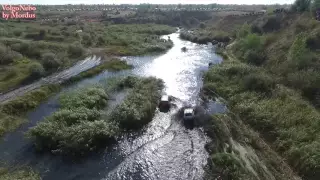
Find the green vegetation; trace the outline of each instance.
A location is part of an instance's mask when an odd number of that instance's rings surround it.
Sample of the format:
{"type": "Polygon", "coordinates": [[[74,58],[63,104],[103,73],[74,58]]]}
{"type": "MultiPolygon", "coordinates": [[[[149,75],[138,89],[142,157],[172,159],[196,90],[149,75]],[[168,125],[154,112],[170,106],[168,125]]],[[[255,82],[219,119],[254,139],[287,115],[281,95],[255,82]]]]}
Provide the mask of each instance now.
{"type": "Polygon", "coordinates": [[[36,173],[29,168],[25,169],[16,170],[12,171],[6,170],[8,169],[2,168],[0,166],[0,180],[41,180],[41,177],[36,173]]]}
{"type": "Polygon", "coordinates": [[[319,137],[319,126],[320,114],[313,106],[308,103],[298,94],[282,85],[276,85],[275,78],[273,78],[260,68],[243,64],[239,62],[231,61],[215,66],[206,74],[204,90],[209,88],[214,90],[229,101],[231,109],[238,114],[243,121],[261,134],[282,156],[286,158],[289,164],[297,170],[300,174],[310,178],[317,176],[320,171],[318,166],[320,163],[319,159],[317,158],[320,147],[319,137]]]}
{"type": "Polygon", "coordinates": [[[114,136],[118,133],[118,128],[116,124],[101,117],[101,110],[107,105],[108,95],[102,87],[91,87],[90,88],[82,89],[78,91],[63,95],[60,99],[61,108],[43,121],[38,123],[36,126],[29,130],[28,134],[35,140],[36,147],[40,150],[48,149],[56,153],[67,153],[77,155],[86,153],[87,151],[91,151],[103,145],[114,136]]]}
{"type": "Polygon", "coordinates": [[[169,40],[162,39],[158,36],[175,32],[175,28],[164,25],[149,24],[135,25],[106,25],[99,23],[78,23],[72,24],[56,23],[52,25],[28,22],[23,22],[5,21],[0,23],[0,53],[0,92],[4,92],[23,84],[26,84],[57,71],[70,66],[96,49],[103,53],[110,55],[140,55],[148,53],[154,53],[166,51],[172,47],[173,43],[169,40]]]}
{"type": "Polygon", "coordinates": [[[161,96],[161,92],[164,87],[162,80],[154,78],[144,78],[146,79],[132,81],[132,79],[127,79],[128,84],[133,84],[133,88],[124,101],[124,102],[117,106],[111,114],[111,119],[117,122],[120,122],[121,127],[126,129],[139,128],[147,123],[151,120],[153,116],[158,103],[158,101],[161,96]]]}
{"type": "Polygon", "coordinates": [[[180,38],[196,43],[202,44],[206,44],[210,42],[216,41],[221,42],[229,42],[230,40],[230,34],[227,33],[222,31],[211,31],[210,29],[198,28],[200,29],[195,29],[191,32],[181,32],[180,34],[180,38]]]}
{"type": "Polygon", "coordinates": [[[60,87],[59,85],[47,85],[40,88],[30,92],[24,95],[6,103],[1,106],[1,108],[2,112],[13,115],[21,115],[34,108],[38,106],[42,101],[47,99],[52,93],[59,91],[60,87]]]}
{"type": "Polygon", "coordinates": [[[1,105],[0,108],[0,136],[4,135],[5,133],[15,129],[25,122],[25,120],[23,116],[29,111],[36,107],[42,102],[48,98],[51,95],[56,92],[60,89],[59,85],[47,85],[49,86],[44,86],[40,88],[30,92],[24,95],[6,103],[1,105]]]}
{"type": "Polygon", "coordinates": [[[65,94],[60,97],[60,109],[28,131],[28,136],[35,140],[36,147],[40,150],[50,150],[54,153],[59,153],[77,155],[83,155],[88,152],[96,150],[100,147],[104,146],[124,129],[142,126],[151,120],[157,105],[157,102],[160,97],[160,93],[163,86],[162,81],[155,78],[140,78],[128,77],[113,84],[105,88],[102,86],[90,87],[65,94]],[[109,114],[104,113],[107,109],[107,103],[111,93],[115,91],[123,90],[125,88],[131,88],[129,93],[124,102],[119,105],[109,114]]]}
{"type": "Polygon", "coordinates": [[[107,60],[103,62],[99,65],[86,71],[81,73],[76,76],[70,78],[66,83],[79,81],[80,80],[84,78],[88,78],[100,73],[104,71],[104,70],[117,71],[121,70],[128,69],[132,68],[132,66],[127,64],[125,61],[122,61],[118,59],[110,59],[112,60],[107,60]]]}
{"type": "Polygon", "coordinates": [[[118,55],[140,55],[148,53],[153,53],[162,52],[170,49],[173,45],[172,41],[170,40],[161,39],[158,35],[168,34],[175,32],[175,28],[163,25],[145,24],[147,25],[115,25],[107,26],[104,32],[104,36],[101,37],[101,43],[105,45],[107,54],[118,55]]]}
{"type": "Polygon", "coordinates": [[[296,176],[288,165],[284,162],[281,157],[272,150],[269,145],[260,138],[258,133],[255,132],[234,114],[228,111],[226,114],[217,114],[212,117],[212,120],[207,123],[204,128],[208,136],[215,140],[207,144],[206,148],[211,155],[208,161],[208,165],[205,169],[205,179],[212,180],[219,177],[223,179],[257,179],[257,175],[260,179],[267,180],[272,179],[283,180],[292,179],[296,176]]]}
{"type": "Polygon", "coordinates": [[[43,68],[41,64],[36,62],[31,61],[27,59],[19,59],[21,60],[16,60],[9,65],[5,66],[0,66],[0,92],[3,92],[13,88],[20,84],[24,83],[26,80],[36,78],[43,76],[43,68]]]}

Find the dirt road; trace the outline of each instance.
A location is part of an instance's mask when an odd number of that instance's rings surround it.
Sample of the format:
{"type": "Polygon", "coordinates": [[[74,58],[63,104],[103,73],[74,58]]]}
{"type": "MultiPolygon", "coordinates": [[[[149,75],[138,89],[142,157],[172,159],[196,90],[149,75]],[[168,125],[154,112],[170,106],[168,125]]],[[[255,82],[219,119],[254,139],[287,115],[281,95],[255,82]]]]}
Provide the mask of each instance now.
{"type": "Polygon", "coordinates": [[[88,57],[84,60],[80,61],[73,66],[68,69],[65,70],[57,73],[55,73],[45,78],[43,78],[31,84],[27,85],[21,87],[6,93],[0,95],[0,104],[2,104],[15,98],[23,95],[24,94],[40,87],[43,85],[57,83],[61,83],[66,80],[80,73],[100,64],[101,59],[102,58],[94,56],[90,56],[92,57],[88,57]]]}

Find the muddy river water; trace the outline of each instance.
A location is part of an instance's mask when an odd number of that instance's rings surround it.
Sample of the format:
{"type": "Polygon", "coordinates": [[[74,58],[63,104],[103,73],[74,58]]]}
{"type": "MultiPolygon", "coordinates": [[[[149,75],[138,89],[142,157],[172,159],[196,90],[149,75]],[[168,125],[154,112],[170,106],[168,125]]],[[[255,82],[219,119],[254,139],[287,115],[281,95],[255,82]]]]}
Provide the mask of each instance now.
{"type": "MultiPolygon", "coordinates": [[[[31,142],[23,137],[24,132],[48,115],[57,110],[58,106],[57,99],[59,94],[50,99],[28,114],[29,121],[16,131],[6,135],[0,145],[0,161],[5,161],[14,166],[23,165],[30,166],[34,169],[39,172],[44,180],[145,180],[153,180],[157,179],[162,180],[195,180],[202,179],[203,173],[203,168],[206,163],[208,155],[204,147],[208,139],[200,128],[186,129],[181,122],[176,120],[173,115],[178,109],[174,109],[168,113],[162,113],[157,111],[155,116],[151,122],[141,131],[124,135],[118,138],[117,142],[113,145],[108,147],[104,151],[92,154],[87,158],[74,162],[64,157],[54,156],[48,153],[41,154],[35,153],[31,142]]],[[[166,87],[165,92],[178,98],[183,102],[193,105],[199,104],[199,92],[202,85],[202,73],[208,69],[208,63],[211,62],[214,64],[222,61],[221,57],[214,53],[214,47],[211,45],[199,45],[179,39],[178,33],[174,33],[169,35],[174,44],[173,48],[163,54],[154,56],[132,57],[123,58],[130,64],[134,65],[135,69],[118,72],[104,72],[92,78],[84,80],[78,83],[63,89],[61,93],[90,84],[108,80],[108,78],[114,77],[131,75],[146,76],[155,76],[164,80],[166,87]],[[187,47],[186,53],[181,51],[181,47],[187,47]]],[[[225,107],[217,103],[211,106],[213,112],[223,111],[225,107]]],[[[178,104],[178,108],[182,106],[182,104],[178,104]]]]}

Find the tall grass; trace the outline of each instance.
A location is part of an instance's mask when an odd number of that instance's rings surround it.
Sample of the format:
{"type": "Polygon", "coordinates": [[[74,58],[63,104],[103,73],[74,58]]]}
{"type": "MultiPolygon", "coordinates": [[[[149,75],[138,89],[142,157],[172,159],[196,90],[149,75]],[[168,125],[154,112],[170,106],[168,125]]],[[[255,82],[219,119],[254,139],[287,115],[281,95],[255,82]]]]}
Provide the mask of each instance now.
{"type": "Polygon", "coordinates": [[[31,128],[28,133],[29,137],[35,140],[36,147],[40,150],[50,149],[54,153],[58,153],[76,155],[82,155],[90,151],[92,151],[104,145],[118,133],[118,125],[105,119],[101,119],[101,111],[107,104],[108,95],[102,87],[92,87],[83,89],[71,93],[65,94],[60,98],[61,109],[48,117],[43,121],[38,123],[35,127],[31,128]]]}
{"type": "Polygon", "coordinates": [[[206,44],[210,42],[216,41],[221,42],[229,42],[230,40],[230,34],[227,33],[222,31],[214,31],[207,29],[197,29],[192,32],[188,32],[182,31],[180,34],[180,38],[183,39],[196,43],[202,44],[206,44]]]}
{"type": "Polygon", "coordinates": [[[88,78],[98,74],[104,71],[104,70],[115,71],[123,70],[132,68],[132,66],[127,64],[125,61],[122,61],[118,59],[110,59],[112,60],[108,60],[99,65],[88,70],[84,72],[82,72],[76,76],[70,78],[66,83],[75,82],[80,80],[84,78],[88,78]]]}
{"type": "Polygon", "coordinates": [[[129,129],[139,128],[151,121],[158,103],[158,101],[161,96],[161,91],[164,87],[162,80],[151,77],[152,78],[145,78],[140,80],[128,79],[124,81],[130,81],[134,80],[133,87],[129,94],[126,98],[121,104],[117,106],[110,116],[113,121],[119,122],[122,128],[129,129]]]}
{"type": "Polygon", "coordinates": [[[230,102],[231,109],[238,113],[240,117],[243,121],[262,134],[265,139],[272,144],[276,151],[286,158],[288,163],[302,175],[307,178],[313,179],[319,177],[320,169],[319,170],[320,159],[318,158],[320,150],[319,133],[319,127],[320,113],[311,105],[307,102],[297,93],[281,85],[275,85],[274,79],[265,73],[263,69],[233,62],[225,63],[215,66],[205,75],[205,81],[204,88],[210,88],[214,90],[225,98],[230,102]],[[249,75],[253,78],[259,78],[251,82],[246,82],[249,75]]]}
{"type": "Polygon", "coordinates": [[[30,92],[24,95],[6,103],[0,106],[0,136],[3,136],[4,134],[17,128],[23,123],[26,121],[24,117],[23,116],[29,111],[33,109],[39,105],[39,104],[45,100],[51,95],[56,92],[60,89],[60,86],[56,85],[47,85],[49,86],[44,86],[40,88],[30,92]]]}
{"type": "Polygon", "coordinates": [[[54,153],[74,155],[83,155],[91,151],[94,151],[105,146],[119,134],[124,129],[137,128],[141,127],[151,120],[157,106],[163,84],[161,80],[154,78],[142,78],[128,77],[121,80],[116,80],[108,84],[106,90],[103,86],[89,87],[65,94],[60,97],[60,109],[39,123],[28,131],[28,136],[32,138],[35,142],[36,146],[39,150],[49,150],[54,153]],[[108,110],[108,102],[111,92],[115,93],[125,88],[131,88],[130,92],[124,101],[112,110],[111,113],[105,113],[104,111],[108,110]]]}
{"type": "Polygon", "coordinates": [[[41,177],[35,172],[29,168],[20,169],[12,171],[13,170],[9,170],[6,168],[1,168],[0,166],[0,179],[3,180],[16,180],[20,179],[27,180],[41,180],[41,177]]]}

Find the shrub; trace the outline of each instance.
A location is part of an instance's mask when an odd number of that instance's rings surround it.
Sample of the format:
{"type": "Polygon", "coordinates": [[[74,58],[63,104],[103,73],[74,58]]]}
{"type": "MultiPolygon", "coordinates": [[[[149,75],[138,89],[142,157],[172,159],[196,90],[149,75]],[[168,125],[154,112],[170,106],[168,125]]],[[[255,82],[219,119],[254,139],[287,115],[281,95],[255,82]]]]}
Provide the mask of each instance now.
{"type": "Polygon", "coordinates": [[[104,45],[106,43],[104,38],[101,36],[99,36],[97,40],[97,45],[100,46],[104,45]]]}
{"type": "Polygon", "coordinates": [[[258,50],[248,50],[244,55],[244,59],[247,63],[255,65],[259,65],[263,64],[263,63],[265,60],[266,59],[264,53],[262,52],[256,51],[258,50]]]}
{"type": "Polygon", "coordinates": [[[311,0],[295,0],[294,4],[292,5],[292,9],[295,11],[301,12],[308,11],[310,7],[310,4],[311,0]]]}
{"type": "Polygon", "coordinates": [[[242,26],[237,33],[237,37],[240,38],[241,38],[245,37],[251,33],[251,29],[250,25],[249,25],[246,23],[242,25],[242,26]]]}
{"type": "Polygon", "coordinates": [[[22,58],[22,55],[21,54],[17,52],[12,50],[8,47],[0,45],[0,65],[6,65],[11,63],[15,60],[22,58]]]}
{"type": "Polygon", "coordinates": [[[270,32],[274,31],[279,30],[281,26],[281,22],[280,19],[275,16],[271,16],[270,18],[269,16],[267,20],[262,27],[263,31],[266,32],[270,32]]]}
{"type": "Polygon", "coordinates": [[[21,37],[22,31],[21,30],[15,29],[13,32],[14,35],[19,37],[20,35],[21,37]]]}
{"type": "Polygon", "coordinates": [[[255,25],[252,25],[251,28],[251,32],[254,33],[258,34],[262,34],[262,30],[259,26],[255,25]]]}
{"type": "Polygon", "coordinates": [[[203,23],[204,22],[200,23],[199,27],[202,29],[203,29],[207,26],[203,23]]]}
{"type": "Polygon", "coordinates": [[[309,49],[314,50],[320,49],[320,33],[318,30],[316,33],[308,36],[306,40],[306,44],[307,48],[311,48],[309,49]]]}
{"type": "Polygon", "coordinates": [[[30,77],[33,79],[37,79],[41,77],[45,74],[45,71],[43,67],[40,63],[35,63],[33,64],[29,67],[30,71],[30,77]]]}
{"type": "Polygon", "coordinates": [[[154,78],[146,78],[141,80],[140,80],[134,84],[133,88],[130,93],[126,98],[121,104],[117,106],[110,116],[112,121],[119,122],[121,126],[126,129],[132,129],[141,127],[147,123],[152,120],[152,117],[157,106],[158,100],[161,95],[160,93],[164,86],[162,80],[154,78]]]}
{"type": "Polygon", "coordinates": [[[319,7],[320,9],[320,1],[318,0],[312,0],[311,3],[311,12],[313,16],[316,16],[316,11],[319,7]]]}
{"type": "Polygon", "coordinates": [[[8,80],[17,76],[18,74],[18,70],[14,67],[9,67],[7,70],[6,76],[5,76],[3,80],[8,80]]]}
{"type": "Polygon", "coordinates": [[[57,69],[61,64],[59,61],[59,60],[56,59],[56,55],[53,53],[44,53],[43,55],[42,53],[42,58],[41,62],[44,68],[47,70],[57,69]]]}
{"type": "Polygon", "coordinates": [[[73,109],[73,108],[84,107],[91,109],[95,108],[98,109],[102,108],[102,107],[106,106],[107,102],[108,96],[104,90],[100,88],[93,87],[75,92],[73,92],[68,94],[64,94],[60,99],[60,103],[62,108],[73,109]]]}
{"type": "Polygon", "coordinates": [[[60,99],[61,109],[29,130],[28,135],[34,139],[36,144],[37,148],[43,150],[48,149],[55,153],[61,153],[75,155],[81,155],[94,150],[107,144],[107,141],[114,137],[119,131],[118,126],[116,123],[106,120],[101,119],[101,113],[99,110],[103,108],[107,105],[107,95],[103,88],[96,87],[91,87],[63,95],[60,99]]]}
{"type": "Polygon", "coordinates": [[[69,45],[68,48],[68,52],[69,56],[74,58],[82,56],[84,54],[84,50],[82,46],[79,44],[71,44],[73,45],[69,45]]]}
{"type": "Polygon", "coordinates": [[[258,74],[252,74],[245,76],[243,79],[243,86],[245,90],[254,91],[264,93],[270,93],[275,86],[275,82],[269,77],[264,75],[258,74]]]}

